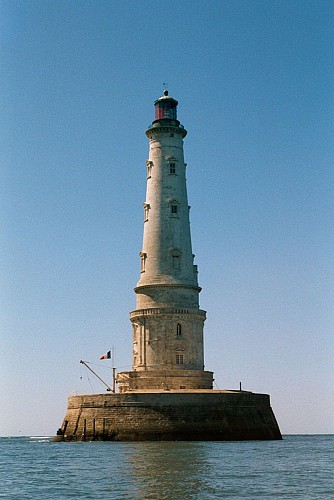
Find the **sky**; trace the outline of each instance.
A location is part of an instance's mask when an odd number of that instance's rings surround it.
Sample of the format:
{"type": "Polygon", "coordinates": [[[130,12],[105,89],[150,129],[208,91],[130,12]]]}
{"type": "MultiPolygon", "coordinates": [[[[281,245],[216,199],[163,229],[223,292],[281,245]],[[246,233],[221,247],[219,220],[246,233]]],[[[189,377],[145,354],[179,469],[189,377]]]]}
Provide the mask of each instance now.
{"type": "Polygon", "coordinates": [[[282,433],[334,433],[333,375],[334,357],[333,324],[333,184],[333,33],[334,5],[332,1],[288,0],[197,0],[143,1],[3,0],[0,5],[0,45],[1,164],[0,207],[1,236],[0,399],[0,435],[54,435],[65,414],[68,395],[105,391],[98,381],[78,362],[83,358],[105,379],[111,380],[111,362],[98,359],[114,345],[117,371],[131,369],[132,332],[128,312],[136,308],[134,288],[139,278],[143,224],[142,205],[145,200],[148,145],[145,130],[154,118],[154,100],[161,96],[166,82],[170,94],[179,101],[178,118],[189,132],[184,143],[193,248],[201,286],[200,307],[208,312],[205,327],[205,366],[215,373],[215,388],[248,390],[268,394],[282,433]]]}

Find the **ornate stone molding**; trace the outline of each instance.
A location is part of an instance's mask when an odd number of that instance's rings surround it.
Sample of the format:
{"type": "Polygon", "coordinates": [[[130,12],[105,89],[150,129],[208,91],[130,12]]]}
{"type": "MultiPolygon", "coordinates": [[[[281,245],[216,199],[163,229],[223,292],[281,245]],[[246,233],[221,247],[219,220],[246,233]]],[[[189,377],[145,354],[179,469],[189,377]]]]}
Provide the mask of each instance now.
{"type": "Polygon", "coordinates": [[[193,285],[179,284],[171,284],[157,283],[155,284],[148,284],[140,285],[134,288],[135,293],[140,293],[140,291],[144,289],[155,288],[176,288],[191,289],[199,292],[203,289],[201,287],[193,285]]]}
{"type": "Polygon", "coordinates": [[[144,309],[140,309],[136,310],[130,312],[130,320],[134,319],[138,317],[146,316],[167,315],[182,315],[193,316],[198,317],[199,316],[204,319],[206,318],[206,311],[199,309],[175,308],[148,308],[144,309]]]}
{"type": "Polygon", "coordinates": [[[167,125],[161,126],[162,125],[155,127],[148,128],[145,133],[148,138],[151,138],[153,134],[159,133],[157,134],[164,133],[175,133],[181,135],[183,139],[187,135],[187,131],[183,128],[175,126],[165,126],[167,125]]]}

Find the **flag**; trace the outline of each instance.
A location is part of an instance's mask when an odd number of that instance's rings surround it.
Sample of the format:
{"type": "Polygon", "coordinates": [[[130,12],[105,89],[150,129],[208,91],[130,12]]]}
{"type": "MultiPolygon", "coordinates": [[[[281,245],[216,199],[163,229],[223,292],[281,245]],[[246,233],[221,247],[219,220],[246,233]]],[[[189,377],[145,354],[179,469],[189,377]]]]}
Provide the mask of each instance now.
{"type": "Polygon", "coordinates": [[[111,359],[111,351],[108,351],[108,352],[100,357],[100,360],[109,359],[111,359]]]}

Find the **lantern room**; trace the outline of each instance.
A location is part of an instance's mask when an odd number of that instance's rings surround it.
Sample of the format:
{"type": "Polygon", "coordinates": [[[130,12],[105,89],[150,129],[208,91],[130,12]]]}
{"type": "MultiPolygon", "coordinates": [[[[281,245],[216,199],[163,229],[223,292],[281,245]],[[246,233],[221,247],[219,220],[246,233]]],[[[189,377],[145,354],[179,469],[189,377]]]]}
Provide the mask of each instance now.
{"type": "Polygon", "coordinates": [[[158,99],[154,102],[155,108],[155,121],[160,120],[177,120],[177,109],[178,101],[177,101],[168,95],[168,90],[165,90],[163,96],[158,99]]]}

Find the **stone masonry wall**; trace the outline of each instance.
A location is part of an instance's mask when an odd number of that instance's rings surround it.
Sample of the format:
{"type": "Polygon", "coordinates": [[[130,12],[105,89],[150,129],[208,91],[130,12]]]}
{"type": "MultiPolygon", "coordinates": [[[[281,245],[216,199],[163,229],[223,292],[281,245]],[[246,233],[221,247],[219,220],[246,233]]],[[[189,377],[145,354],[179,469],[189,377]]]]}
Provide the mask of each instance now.
{"type": "Polygon", "coordinates": [[[239,392],[217,391],[165,391],[161,392],[143,392],[120,394],[106,394],[75,396],[69,397],[67,410],[61,429],[63,433],[54,440],[109,440],[126,441],[149,440],[228,440],[281,439],[281,435],[271,407],[268,395],[239,392]]]}

